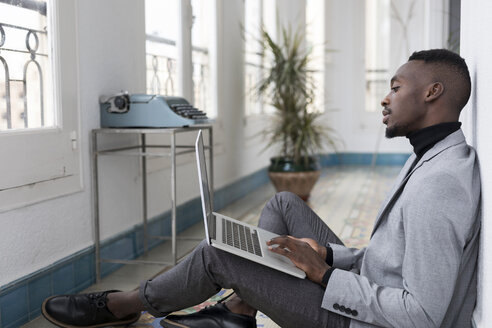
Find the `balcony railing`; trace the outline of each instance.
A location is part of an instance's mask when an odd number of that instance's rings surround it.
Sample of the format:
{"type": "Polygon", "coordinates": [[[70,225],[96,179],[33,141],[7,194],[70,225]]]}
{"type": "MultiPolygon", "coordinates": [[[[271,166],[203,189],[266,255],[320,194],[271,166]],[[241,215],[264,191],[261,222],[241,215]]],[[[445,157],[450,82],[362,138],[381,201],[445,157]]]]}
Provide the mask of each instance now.
{"type": "Polygon", "coordinates": [[[43,48],[47,48],[48,35],[46,31],[33,29],[1,22],[0,24],[0,130],[20,129],[34,127],[43,127],[52,123],[46,123],[45,102],[45,88],[44,81],[46,74],[48,62],[48,53],[39,51],[41,43],[43,48]],[[20,46],[18,41],[21,37],[26,41],[20,46]]]}
{"type": "Polygon", "coordinates": [[[381,108],[380,103],[383,98],[389,91],[388,80],[388,69],[366,69],[366,103],[365,110],[368,112],[376,112],[381,108]]]}
{"type": "Polygon", "coordinates": [[[175,41],[170,40],[153,35],[147,35],[147,52],[146,57],[147,63],[147,92],[151,94],[158,94],[172,96],[176,95],[177,89],[177,60],[170,55],[163,55],[172,53],[176,46],[175,41]]]}
{"type": "Polygon", "coordinates": [[[210,117],[211,102],[210,93],[208,89],[210,85],[209,55],[208,50],[203,48],[197,47],[192,47],[193,74],[194,96],[194,105],[201,110],[208,113],[210,117]]]}
{"type": "MultiPolygon", "coordinates": [[[[147,93],[171,96],[177,95],[178,91],[177,60],[176,42],[168,39],[153,35],[147,35],[147,93]]],[[[193,73],[193,84],[194,106],[204,111],[210,108],[210,97],[208,87],[210,85],[209,80],[210,73],[209,68],[209,54],[207,49],[196,47],[192,47],[193,73]]]]}
{"type": "Polygon", "coordinates": [[[171,96],[176,95],[176,86],[175,86],[177,78],[176,73],[176,59],[152,53],[147,53],[147,92],[150,94],[158,94],[171,96]]]}

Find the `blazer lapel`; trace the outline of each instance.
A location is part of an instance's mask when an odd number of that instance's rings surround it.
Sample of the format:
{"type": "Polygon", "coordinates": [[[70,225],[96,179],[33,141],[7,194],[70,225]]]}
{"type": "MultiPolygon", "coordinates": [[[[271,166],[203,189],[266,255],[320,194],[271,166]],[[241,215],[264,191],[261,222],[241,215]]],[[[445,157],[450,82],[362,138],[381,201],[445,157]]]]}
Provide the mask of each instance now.
{"type": "MultiPolygon", "coordinates": [[[[400,173],[395,182],[392,189],[389,193],[379,210],[377,217],[371,236],[373,235],[380,223],[384,213],[389,206],[399,194],[401,190],[405,184],[410,174],[409,170],[416,158],[415,152],[411,154],[413,155],[410,156],[400,172],[400,173]]],[[[411,171],[413,172],[415,168],[411,171]]]]}
{"type": "Polygon", "coordinates": [[[416,160],[416,155],[413,153],[407,161],[401,171],[396,181],[394,186],[379,211],[371,236],[371,239],[380,224],[387,210],[391,208],[393,203],[398,198],[410,176],[425,163],[443,151],[453,146],[465,141],[465,139],[462,130],[460,129],[439,142],[432,148],[428,150],[410,172],[408,172],[412,164],[416,160]]]}

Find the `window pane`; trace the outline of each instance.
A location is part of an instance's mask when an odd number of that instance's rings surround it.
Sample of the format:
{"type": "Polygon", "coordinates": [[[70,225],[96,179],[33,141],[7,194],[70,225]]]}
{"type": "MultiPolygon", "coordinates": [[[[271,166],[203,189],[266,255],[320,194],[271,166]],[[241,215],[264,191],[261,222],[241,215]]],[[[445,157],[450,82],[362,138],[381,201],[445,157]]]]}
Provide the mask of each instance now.
{"type": "Polygon", "coordinates": [[[152,94],[171,95],[176,95],[178,90],[177,71],[177,52],[176,41],[178,36],[179,16],[179,0],[146,0],[145,5],[146,34],[147,34],[146,46],[147,76],[147,92],[152,94]]]}
{"type": "Polygon", "coordinates": [[[389,0],[366,0],[366,48],[365,52],[366,66],[366,101],[365,110],[369,112],[374,112],[380,109],[380,101],[388,91],[389,87],[389,78],[388,74],[389,58],[389,47],[390,42],[389,38],[390,28],[390,4],[389,0]]]}
{"type": "Polygon", "coordinates": [[[270,34],[270,35],[275,36],[277,35],[277,19],[276,0],[262,0],[263,3],[262,6],[263,15],[262,20],[262,24],[265,28],[270,34]]]}
{"type": "Polygon", "coordinates": [[[311,81],[313,84],[315,91],[314,93],[315,97],[313,104],[308,110],[311,111],[324,112],[324,44],[324,9],[323,0],[308,0],[306,4],[306,38],[307,42],[306,46],[308,50],[311,50],[311,60],[307,68],[311,71],[311,81]]]}
{"type": "Polygon", "coordinates": [[[245,0],[245,24],[244,28],[245,46],[245,115],[247,116],[262,113],[262,104],[255,92],[254,89],[260,82],[262,74],[262,67],[261,46],[262,10],[262,0],[245,0]]]}
{"type": "MultiPolygon", "coordinates": [[[[262,5],[262,9],[263,13],[262,18],[262,25],[268,32],[272,37],[276,38],[279,34],[280,31],[277,31],[277,20],[278,16],[276,6],[276,0],[262,0],[263,4],[262,5]]],[[[262,113],[271,114],[277,110],[272,105],[267,102],[262,102],[262,113]]],[[[262,63],[265,64],[265,62],[262,63]]]]}
{"type": "Polygon", "coordinates": [[[53,105],[51,69],[51,58],[48,34],[49,30],[49,22],[48,11],[49,1],[32,1],[22,0],[13,5],[0,2],[0,131],[7,130],[47,127],[55,126],[55,111],[53,105]]]}
{"type": "Polygon", "coordinates": [[[193,73],[194,95],[194,106],[207,113],[207,117],[216,117],[216,109],[212,107],[211,100],[211,88],[209,54],[210,38],[213,32],[212,12],[215,1],[211,0],[192,0],[193,19],[192,36],[192,51],[193,73]]]}

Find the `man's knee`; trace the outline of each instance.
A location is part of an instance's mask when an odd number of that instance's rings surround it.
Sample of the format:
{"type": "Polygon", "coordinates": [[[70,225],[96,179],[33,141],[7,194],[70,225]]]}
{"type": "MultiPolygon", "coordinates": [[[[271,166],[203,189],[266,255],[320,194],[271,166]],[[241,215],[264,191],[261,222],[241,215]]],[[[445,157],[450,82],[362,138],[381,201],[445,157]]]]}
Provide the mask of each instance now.
{"type": "Polygon", "coordinates": [[[299,196],[291,192],[287,191],[281,191],[276,194],[276,196],[283,200],[288,201],[295,201],[300,200],[299,196]]]}
{"type": "Polygon", "coordinates": [[[202,259],[202,261],[205,261],[205,257],[206,258],[214,257],[214,252],[215,254],[216,249],[207,242],[207,240],[202,240],[194,249],[192,255],[202,259]]]}
{"type": "Polygon", "coordinates": [[[216,255],[218,254],[216,253],[224,252],[223,251],[208,244],[206,240],[203,240],[194,250],[200,253],[203,261],[215,261],[216,259],[221,257],[216,255]]]}
{"type": "Polygon", "coordinates": [[[277,208],[281,208],[288,207],[289,204],[295,203],[303,200],[300,198],[295,194],[291,192],[287,191],[282,191],[277,193],[271,198],[269,202],[273,207],[277,208]]]}
{"type": "Polygon", "coordinates": [[[270,216],[265,214],[269,212],[278,213],[286,213],[292,205],[298,202],[303,202],[298,196],[293,193],[287,191],[283,191],[275,194],[268,202],[263,210],[262,216],[263,220],[265,216],[268,218],[270,216]]]}
{"type": "Polygon", "coordinates": [[[202,253],[206,253],[215,252],[216,248],[212,247],[206,240],[203,240],[195,249],[202,253]]]}

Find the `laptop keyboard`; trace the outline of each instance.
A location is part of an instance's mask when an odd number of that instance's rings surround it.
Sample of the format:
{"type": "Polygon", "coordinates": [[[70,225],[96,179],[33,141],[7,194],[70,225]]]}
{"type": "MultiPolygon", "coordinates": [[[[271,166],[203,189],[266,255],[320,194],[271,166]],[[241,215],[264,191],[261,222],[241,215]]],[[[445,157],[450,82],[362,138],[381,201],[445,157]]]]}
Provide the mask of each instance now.
{"type": "Polygon", "coordinates": [[[250,228],[237,223],[226,220],[222,217],[223,231],[223,241],[227,244],[234,247],[248,252],[255,255],[262,256],[257,230],[251,230],[250,228]]]}

